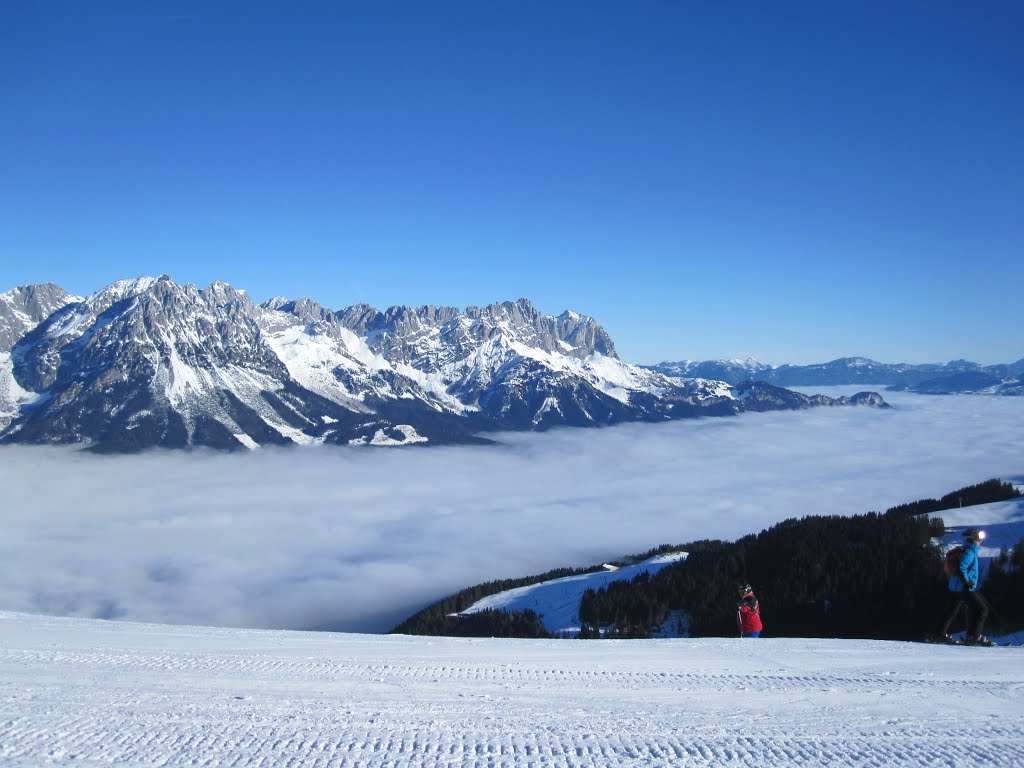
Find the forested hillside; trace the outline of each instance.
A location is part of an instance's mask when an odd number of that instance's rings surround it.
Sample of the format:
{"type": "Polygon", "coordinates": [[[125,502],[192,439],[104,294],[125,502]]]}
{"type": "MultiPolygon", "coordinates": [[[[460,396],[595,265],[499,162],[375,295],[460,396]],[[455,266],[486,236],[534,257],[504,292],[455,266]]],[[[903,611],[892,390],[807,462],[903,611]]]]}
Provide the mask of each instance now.
{"type": "Polygon", "coordinates": [[[457,617],[458,613],[485,597],[512,589],[570,576],[596,572],[602,570],[602,565],[583,569],[561,568],[541,574],[515,579],[496,580],[465,589],[425,608],[412,616],[394,629],[391,633],[422,635],[520,637],[541,637],[549,635],[535,615],[528,611],[523,614],[511,614],[501,611],[486,611],[471,617],[457,617]]]}
{"type": "Polygon", "coordinates": [[[954,508],[984,504],[1007,500],[1021,496],[1021,492],[1016,489],[1013,484],[994,478],[981,483],[962,488],[945,495],[940,499],[925,499],[889,508],[886,513],[911,515],[928,514],[954,508]]]}
{"type": "Polygon", "coordinates": [[[642,637],[672,609],[686,609],[692,615],[692,634],[704,636],[736,635],[736,584],[750,582],[760,598],[767,634],[779,636],[844,637],[898,639],[920,638],[922,627],[936,623],[945,606],[945,587],[941,578],[941,556],[931,543],[932,525],[929,519],[871,513],[854,517],[814,516],[790,520],[735,542],[703,541],[688,545],[689,558],[675,566],[664,569],[653,578],[636,580],[585,593],[579,616],[592,635],[598,628],[613,627],[615,636],[642,637]]]}
{"type": "MultiPolygon", "coordinates": [[[[599,590],[587,590],[580,605],[581,637],[646,637],[674,610],[686,610],[692,618],[691,631],[696,636],[734,636],[737,583],[752,583],[761,602],[766,635],[895,639],[916,639],[937,628],[946,609],[948,596],[942,570],[942,554],[932,541],[946,532],[943,520],[923,513],[1020,496],[1011,484],[992,480],[951,492],[938,500],[927,499],[853,517],[815,515],[789,520],[734,542],[703,540],[675,546],[666,545],[652,551],[678,550],[688,552],[690,557],[651,576],[644,572],[631,581],[615,582],[599,590]]],[[[562,569],[543,576],[485,584],[461,592],[417,613],[394,631],[413,634],[540,637],[547,633],[535,614],[490,611],[470,617],[454,616],[486,595],[551,578],[585,572],[562,569]]],[[[1016,597],[1024,592],[1024,543],[993,562],[985,590],[994,605],[992,623],[1018,629],[1024,625],[1024,608],[1016,597]]]]}
{"type": "Polygon", "coordinates": [[[993,560],[986,580],[981,589],[988,598],[993,610],[993,626],[1006,630],[1017,631],[1024,628],[1024,565],[1024,538],[1013,545],[1012,552],[1004,546],[999,557],[993,560]]]}

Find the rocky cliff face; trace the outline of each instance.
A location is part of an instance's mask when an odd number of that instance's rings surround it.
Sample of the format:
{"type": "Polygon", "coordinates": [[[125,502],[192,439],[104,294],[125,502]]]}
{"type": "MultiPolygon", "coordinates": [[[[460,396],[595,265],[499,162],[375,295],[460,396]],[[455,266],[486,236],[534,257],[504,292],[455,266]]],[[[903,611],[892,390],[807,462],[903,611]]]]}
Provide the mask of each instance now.
{"type": "Polygon", "coordinates": [[[759,389],[757,396],[736,394],[724,382],[674,378],[619,361],[611,339],[594,319],[572,312],[546,317],[524,299],[462,311],[448,307],[393,307],[383,312],[363,304],[333,312],[309,299],[274,299],[257,307],[245,293],[220,282],[201,290],[164,277],[119,281],[84,299],[68,296],[53,285],[18,290],[20,308],[6,324],[14,340],[5,359],[13,397],[0,442],[83,443],[97,450],[136,450],[154,446],[235,448],[296,443],[347,443],[385,445],[479,441],[479,435],[493,429],[543,429],[557,425],[582,426],[738,413],[756,404],[756,409],[809,407],[778,388],[759,389]]]}
{"type": "Polygon", "coordinates": [[[764,382],[756,382],[750,381],[732,388],[733,395],[740,400],[748,411],[764,411],[788,409],[800,409],[825,406],[865,406],[877,408],[890,408],[889,404],[879,395],[873,392],[863,392],[850,396],[832,398],[822,395],[807,395],[771,385],[764,382]]]}
{"type": "Polygon", "coordinates": [[[0,434],[19,414],[21,406],[35,399],[34,395],[20,386],[14,376],[10,352],[17,341],[54,313],[68,304],[82,299],[72,296],[55,284],[50,283],[41,285],[22,286],[0,295],[0,434]]]}
{"type": "Polygon", "coordinates": [[[21,286],[0,295],[0,353],[9,352],[16,342],[27,332],[32,329],[56,311],[71,302],[80,300],[53,283],[39,285],[21,286]]]}

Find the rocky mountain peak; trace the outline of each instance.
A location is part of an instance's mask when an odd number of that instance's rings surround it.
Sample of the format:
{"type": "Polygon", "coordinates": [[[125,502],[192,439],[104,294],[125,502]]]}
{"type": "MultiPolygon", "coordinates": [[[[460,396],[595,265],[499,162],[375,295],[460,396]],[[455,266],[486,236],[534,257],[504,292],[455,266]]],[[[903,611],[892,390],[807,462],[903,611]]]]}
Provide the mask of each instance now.
{"type": "Polygon", "coordinates": [[[58,285],[51,283],[24,285],[0,294],[0,353],[8,352],[21,337],[59,309],[81,299],[68,293],[58,285]]]}
{"type": "Polygon", "coordinates": [[[276,298],[256,307],[246,292],[219,281],[201,289],[164,276],[118,281],[82,300],[43,289],[7,293],[1,305],[26,328],[57,306],[29,332],[19,334],[10,353],[0,354],[0,442],[84,443],[103,451],[196,445],[231,448],[293,443],[336,443],[386,445],[480,441],[479,433],[495,429],[543,429],[558,425],[586,426],[737,413],[745,408],[807,407],[766,387],[740,400],[721,382],[676,379],[618,361],[611,338],[593,318],[568,310],[557,316],[544,315],[526,298],[460,310],[451,306],[389,307],[384,313],[364,303],[333,312],[313,300],[276,298]]]}
{"type": "Polygon", "coordinates": [[[85,301],[96,315],[101,314],[115,304],[149,290],[154,285],[159,281],[159,277],[140,277],[115,281],[87,297],[85,301]]]}

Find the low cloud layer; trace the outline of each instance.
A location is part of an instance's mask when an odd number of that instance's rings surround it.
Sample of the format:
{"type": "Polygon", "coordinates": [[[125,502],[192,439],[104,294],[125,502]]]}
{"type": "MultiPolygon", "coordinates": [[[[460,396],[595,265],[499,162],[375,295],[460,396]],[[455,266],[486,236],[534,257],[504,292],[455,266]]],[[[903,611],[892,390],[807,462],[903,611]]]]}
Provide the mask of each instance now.
{"type": "Polygon", "coordinates": [[[994,476],[1023,478],[1024,398],[934,397],[886,393],[893,411],[839,408],[585,430],[503,435],[501,446],[390,450],[329,448],[257,451],[249,454],[157,453],[128,457],[98,457],[63,449],[17,447],[0,450],[3,536],[0,540],[0,609],[161,622],[280,628],[319,628],[384,632],[422,605],[465,586],[497,578],[520,576],[564,565],[586,565],[655,546],[701,538],[735,538],[788,518],[808,514],[854,514],[944,492],[994,476]]]}

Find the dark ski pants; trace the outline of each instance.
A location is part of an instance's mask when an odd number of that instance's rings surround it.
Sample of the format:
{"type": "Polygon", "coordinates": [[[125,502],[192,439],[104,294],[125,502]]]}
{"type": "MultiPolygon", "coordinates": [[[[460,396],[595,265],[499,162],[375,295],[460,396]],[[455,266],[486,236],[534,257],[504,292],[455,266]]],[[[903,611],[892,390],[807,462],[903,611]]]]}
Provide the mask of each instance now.
{"type": "Polygon", "coordinates": [[[972,636],[981,636],[989,611],[989,606],[986,600],[977,591],[951,592],[951,610],[940,631],[943,635],[948,634],[953,623],[962,610],[965,614],[965,624],[968,628],[968,634],[972,636]],[[974,621],[970,621],[972,614],[974,621]]]}

